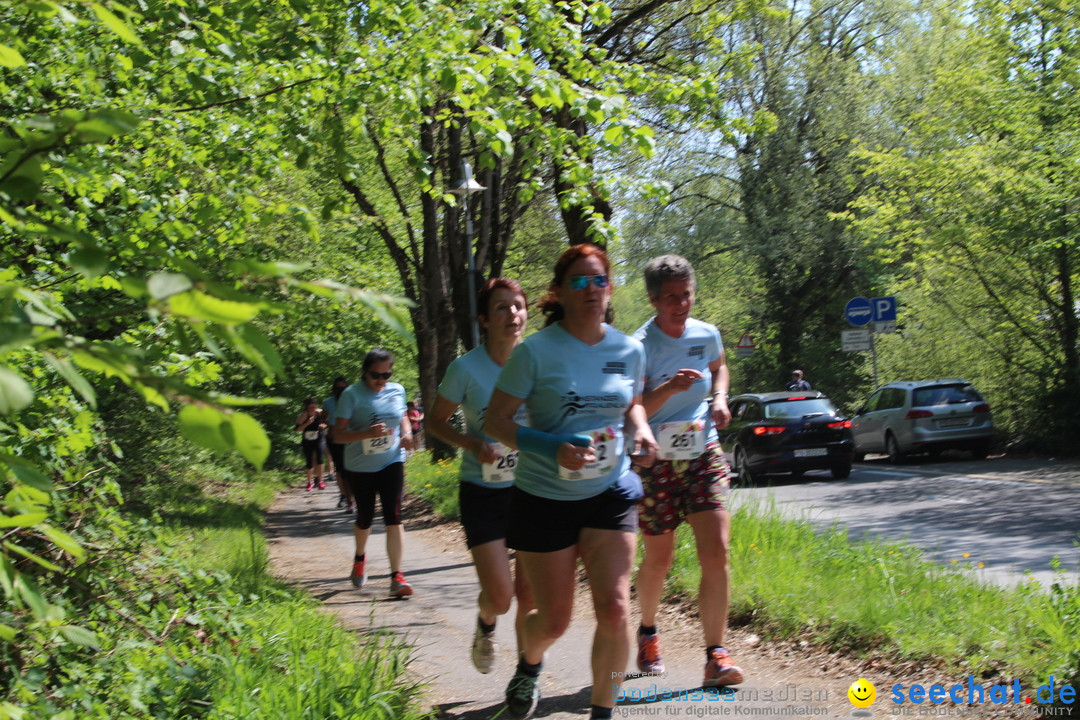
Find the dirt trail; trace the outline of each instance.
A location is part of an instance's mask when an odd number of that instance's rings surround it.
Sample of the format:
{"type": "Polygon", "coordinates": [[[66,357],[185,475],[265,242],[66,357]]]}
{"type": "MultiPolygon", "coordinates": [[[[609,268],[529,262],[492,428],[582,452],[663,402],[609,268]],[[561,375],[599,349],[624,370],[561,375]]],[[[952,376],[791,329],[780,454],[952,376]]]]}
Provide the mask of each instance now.
{"type": "MultiPolygon", "coordinates": [[[[369,584],[357,591],[348,580],[353,544],[350,515],[333,507],[338,495],[331,490],[306,493],[299,488],[282,492],[268,514],[267,529],[272,566],[277,575],[313,594],[350,629],[360,633],[391,632],[410,641],[416,646],[408,669],[425,684],[425,701],[445,719],[466,720],[502,717],[503,693],[516,661],[511,616],[502,618],[497,631],[499,647],[496,668],[488,675],[479,674],[471,664],[469,649],[474,628],[477,584],[461,532],[455,525],[433,525],[424,517],[406,517],[405,574],[417,591],[409,600],[391,600],[382,526],[376,525],[368,549],[369,584]]],[[[727,644],[748,679],[731,698],[697,693],[705,660],[696,622],[671,609],[660,622],[667,673],[664,677],[604,679],[624,699],[616,709],[616,717],[806,717],[851,717],[854,709],[847,698],[847,686],[863,675],[877,686],[876,717],[888,716],[894,706],[887,702],[889,687],[900,679],[834,656],[765,643],[744,632],[733,632],[727,644]]],[[[543,694],[536,717],[563,720],[587,718],[592,679],[588,657],[592,628],[592,613],[587,596],[577,599],[575,619],[567,633],[549,651],[541,685],[543,694]]],[[[969,717],[986,717],[981,708],[969,717]]]]}

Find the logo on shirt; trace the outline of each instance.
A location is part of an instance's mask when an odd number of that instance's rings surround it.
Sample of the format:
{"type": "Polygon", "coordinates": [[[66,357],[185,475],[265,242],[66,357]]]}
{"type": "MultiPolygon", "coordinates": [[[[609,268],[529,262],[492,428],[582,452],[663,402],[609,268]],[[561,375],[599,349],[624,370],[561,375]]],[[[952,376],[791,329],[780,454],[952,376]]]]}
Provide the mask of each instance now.
{"type": "Polygon", "coordinates": [[[688,357],[694,358],[695,357],[700,358],[704,358],[705,345],[698,345],[690,347],[688,353],[688,357]]]}
{"type": "Polygon", "coordinates": [[[606,363],[602,370],[603,374],[610,374],[627,375],[626,362],[611,361],[606,363]]]}
{"type": "Polygon", "coordinates": [[[621,408],[626,405],[626,401],[619,395],[607,395],[583,396],[572,393],[562,396],[560,422],[577,414],[581,411],[592,409],[617,407],[621,408]]]}

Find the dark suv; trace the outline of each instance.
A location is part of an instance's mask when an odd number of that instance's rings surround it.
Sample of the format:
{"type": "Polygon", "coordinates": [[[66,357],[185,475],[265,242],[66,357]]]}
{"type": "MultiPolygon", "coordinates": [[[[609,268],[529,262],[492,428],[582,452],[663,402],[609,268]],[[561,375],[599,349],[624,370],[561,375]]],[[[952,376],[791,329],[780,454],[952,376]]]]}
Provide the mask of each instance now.
{"type": "Polygon", "coordinates": [[[818,391],[805,391],[738,395],[729,401],[733,419],[728,427],[718,431],[723,445],[728,452],[742,484],[753,482],[755,478],[774,473],[790,472],[797,475],[807,470],[830,469],[833,478],[847,478],[851,472],[853,447],[849,420],[841,416],[826,396],[818,391]]]}
{"type": "Polygon", "coordinates": [[[852,432],[855,443],[855,459],[861,461],[866,453],[886,453],[892,462],[900,463],[908,454],[927,453],[935,455],[945,449],[968,449],[977,459],[985,458],[989,453],[994,437],[994,429],[989,405],[971,384],[960,378],[951,378],[908,382],[892,382],[878,389],[856,412],[852,420],[852,432]]]}

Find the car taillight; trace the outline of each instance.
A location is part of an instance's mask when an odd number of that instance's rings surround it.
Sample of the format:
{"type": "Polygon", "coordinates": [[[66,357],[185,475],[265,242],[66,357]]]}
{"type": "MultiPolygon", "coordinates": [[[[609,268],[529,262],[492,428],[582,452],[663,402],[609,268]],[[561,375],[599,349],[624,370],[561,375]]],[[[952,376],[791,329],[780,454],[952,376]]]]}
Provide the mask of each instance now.
{"type": "Polygon", "coordinates": [[[754,428],[754,435],[777,435],[782,433],[787,430],[786,426],[758,426],[754,428]]]}
{"type": "Polygon", "coordinates": [[[927,410],[911,410],[906,414],[906,419],[918,419],[932,417],[933,413],[927,410]]]}
{"type": "Polygon", "coordinates": [[[849,429],[851,426],[851,420],[844,420],[844,421],[829,423],[827,428],[834,429],[849,429]]]}
{"type": "Polygon", "coordinates": [[[979,413],[990,412],[990,406],[986,403],[982,403],[977,405],[973,408],[973,412],[979,413]]]}

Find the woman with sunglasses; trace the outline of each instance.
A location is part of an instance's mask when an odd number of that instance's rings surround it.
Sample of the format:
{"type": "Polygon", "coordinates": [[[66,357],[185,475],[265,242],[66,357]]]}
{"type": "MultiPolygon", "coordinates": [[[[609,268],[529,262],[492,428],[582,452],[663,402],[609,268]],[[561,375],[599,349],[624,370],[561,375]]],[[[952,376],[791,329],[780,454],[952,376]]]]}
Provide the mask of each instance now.
{"type": "Polygon", "coordinates": [[[366,545],[373,524],[376,494],[380,500],[386,532],[386,544],[391,573],[390,595],[401,598],[413,595],[413,589],[401,572],[404,535],[401,517],[405,455],[412,443],[411,427],[406,416],[406,392],[400,384],[391,382],[393,358],[390,352],[381,347],[368,352],[363,361],[361,381],[347,388],[339,397],[334,432],[335,441],[345,444],[343,474],[350,487],[356,504],[355,536],[355,555],[350,578],[355,587],[360,588],[366,583],[366,545]]]}
{"type": "Polygon", "coordinates": [[[539,675],[545,651],[563,634],[571,621],[577,561],[580,556],[586,570],[597,622],[592,647],[592,718],[611,718],[614,701],[610,679],[626,671],[629,649],[630,576],[635,553],[636,503],[642,493],[641,480],[630,470],[631,454],[639,464],[650,465],[658,449],[641,404],[645,358],[642,344],[609,326],[611,286],[607,254],[593,244],[571,246],[556,262],[553,281],[540,305],[548,325],[518,345],[499,376],[489,405],[484,431],[495,440],[520,451],[510,502],[507,544],[516,550],[536,605],[523,624],[521,657],[506,692],[508,714],[518,720],[532,716],[539,698],[539,675]],[[521,426],[514,418],[522,403],[528,409],[529,427],[521,426]]]}
{"type": "Polygon", "coordinates": [[[478,295],[478,319],[485,336],[484,343],[451,363],[438,390],[436,401],[428,416],[428,431],[438,439],[466,450],[460,468],[459,500],[461,520],[481,588],[477,601],[478,615],[471,653],[474,666],[481,673],[491,672],[495,657],[494,635],[497,617],[509,611],[512,599],[517,598],[515,625],[520,650],[522,622],[533,604],[519,562],[512,573],[505,543],[508,504],[518,452],[484,436],[482,426],[496,378],[524,334],[528,315],[526,296],[518,281],[507,278],[491,278],[478,295]],[[452,427],[449,420],[459,406],[464,409],[465,433],[452,427]]]}

